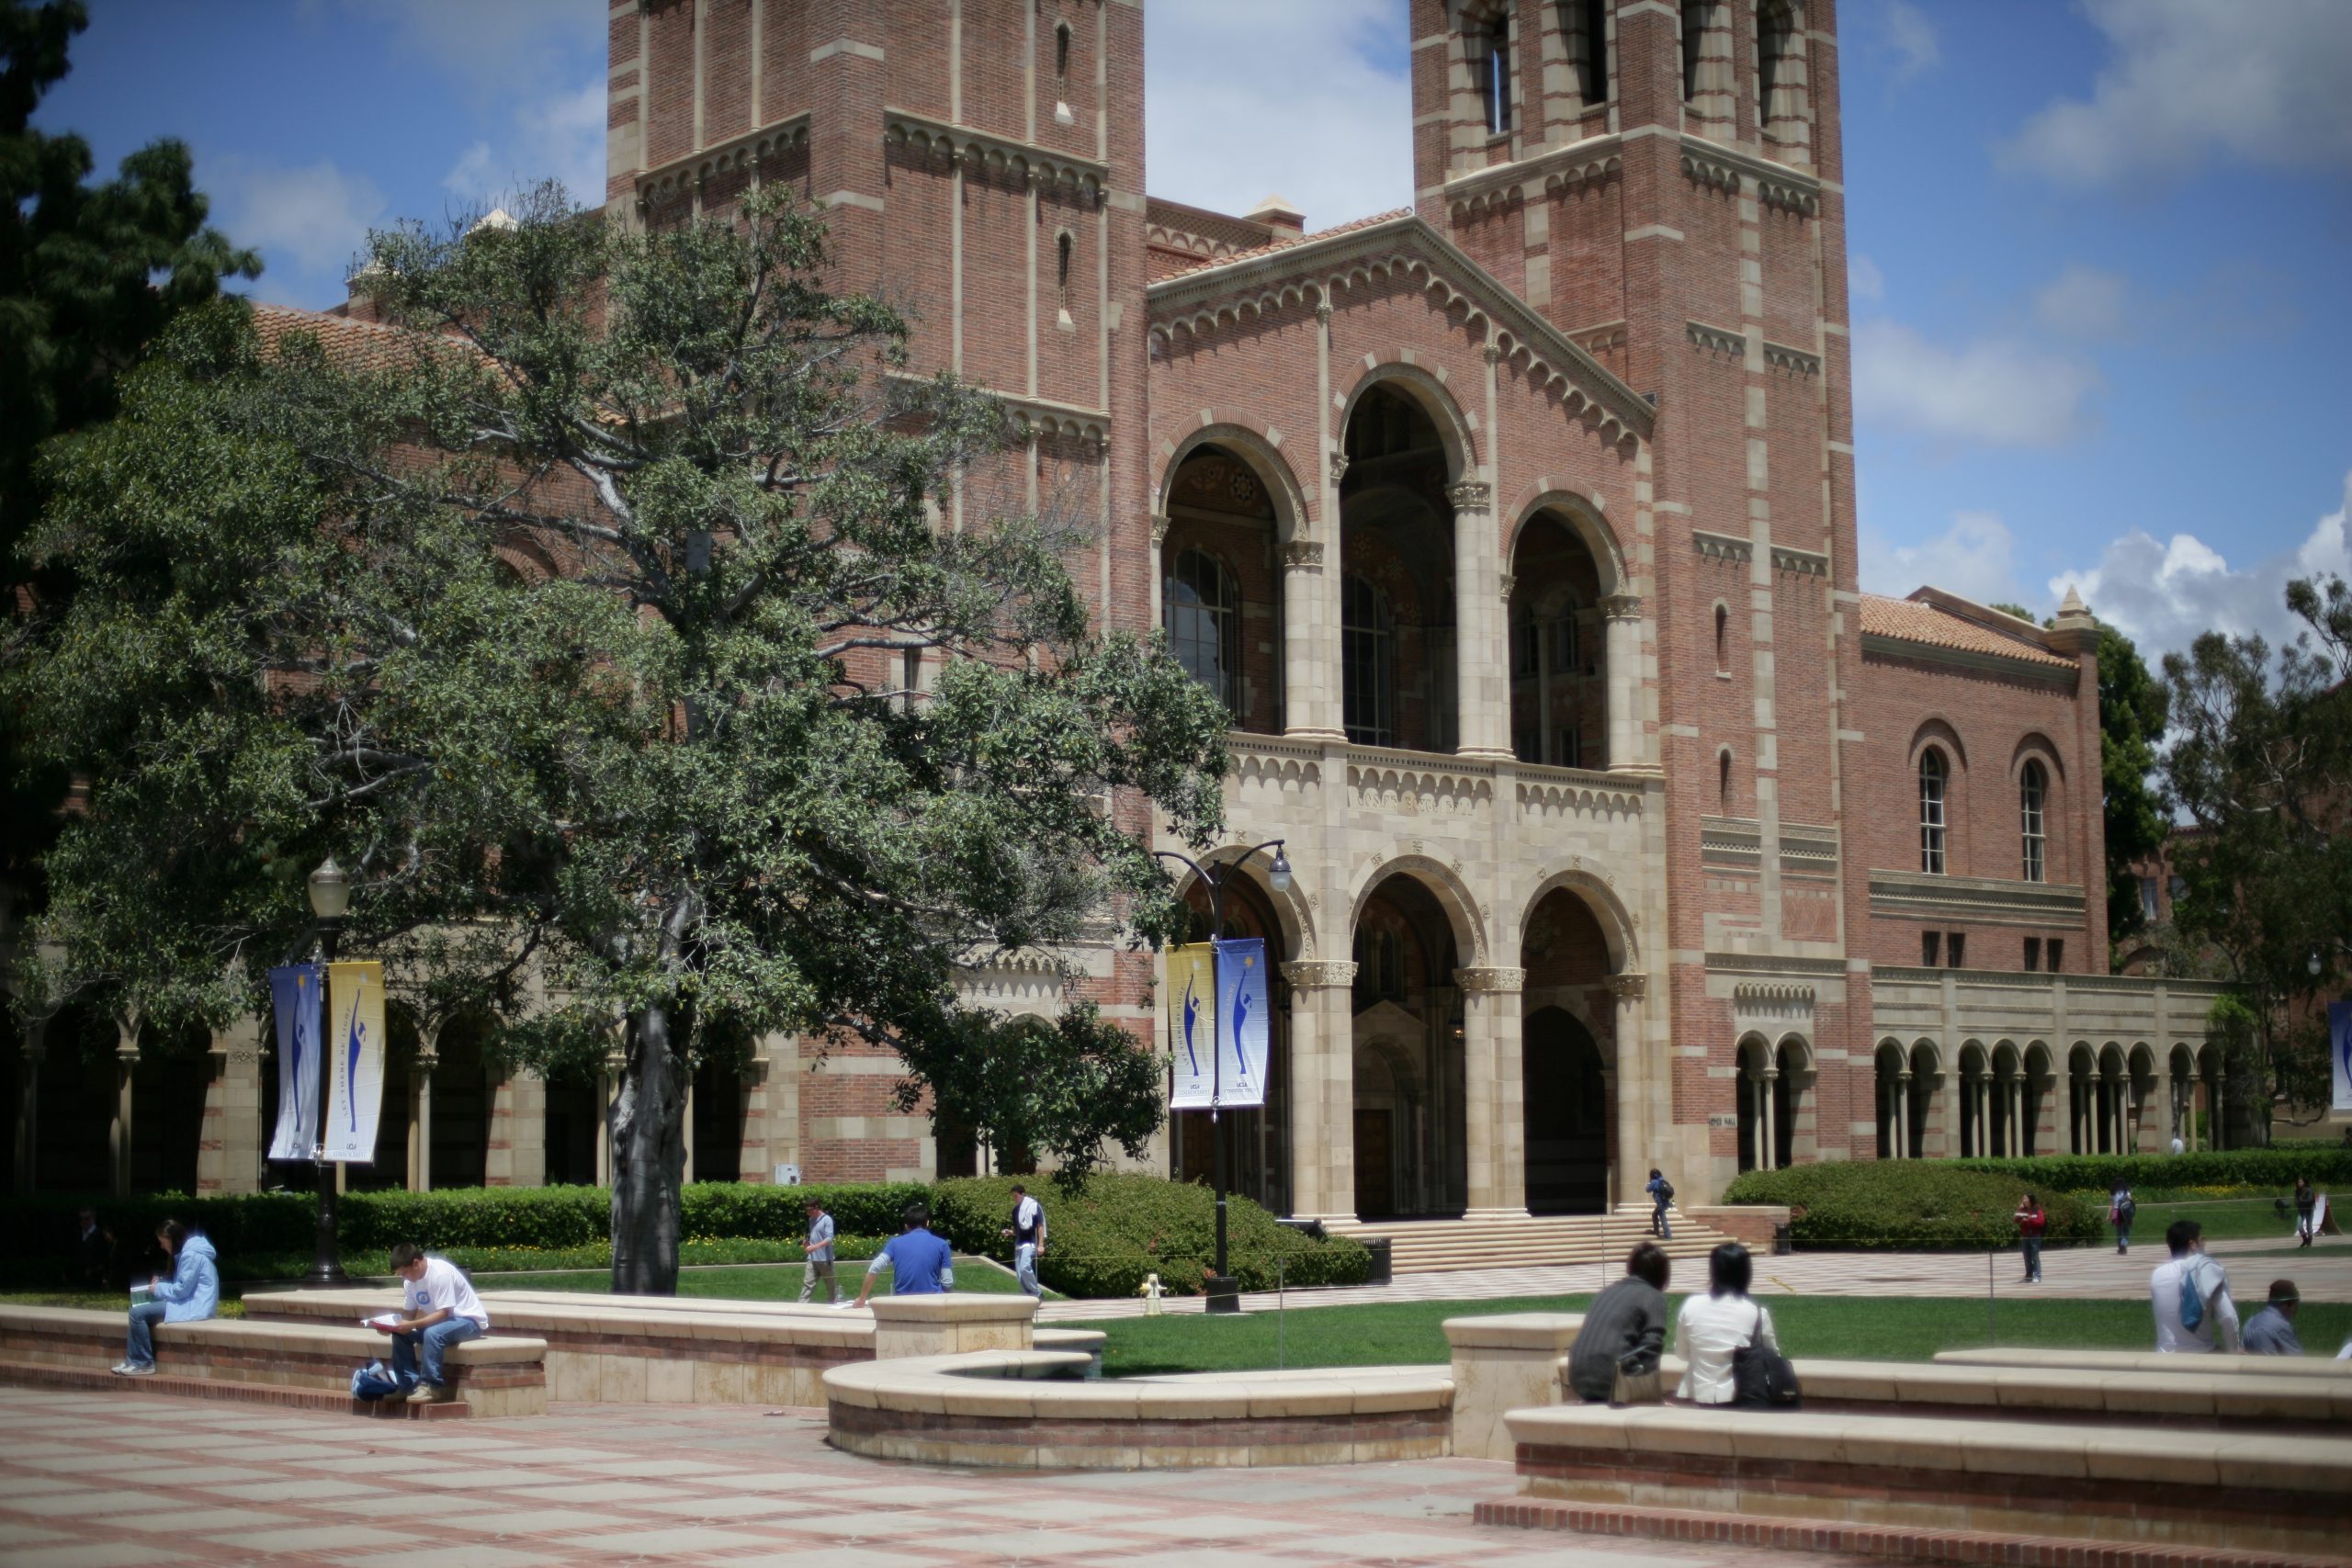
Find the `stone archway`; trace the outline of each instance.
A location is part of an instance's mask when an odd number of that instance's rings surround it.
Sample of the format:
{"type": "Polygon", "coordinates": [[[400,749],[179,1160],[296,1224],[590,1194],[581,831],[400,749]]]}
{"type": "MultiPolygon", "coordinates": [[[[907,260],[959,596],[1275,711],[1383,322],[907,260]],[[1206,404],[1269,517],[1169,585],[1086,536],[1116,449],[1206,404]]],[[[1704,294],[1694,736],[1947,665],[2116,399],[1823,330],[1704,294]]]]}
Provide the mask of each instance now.
{"type": "Polygon", "coordinates": [[[1461,964],[1453,912],[1418,875],[1400,871],[1381,878],[1358,904],[1352,937],[1352,1042],[1356,1213],[1362,1217],[1430,1217],[1458,1215],[1467,1207],[1469,1187],[1464,997],[1456,975],[1461,964]]]}
{"type": "Polygon", "coordinates": [[[1529,1014],[1522,1024],[1522,1060],[1526,1133],[1525,1176],[1526,1208],[1532,1214],[1605,1213],[1608,1207],[1610,1108],[1600,1050],[1584,1023],[1561,1007],[1544,1007],[1529,1014]]]}

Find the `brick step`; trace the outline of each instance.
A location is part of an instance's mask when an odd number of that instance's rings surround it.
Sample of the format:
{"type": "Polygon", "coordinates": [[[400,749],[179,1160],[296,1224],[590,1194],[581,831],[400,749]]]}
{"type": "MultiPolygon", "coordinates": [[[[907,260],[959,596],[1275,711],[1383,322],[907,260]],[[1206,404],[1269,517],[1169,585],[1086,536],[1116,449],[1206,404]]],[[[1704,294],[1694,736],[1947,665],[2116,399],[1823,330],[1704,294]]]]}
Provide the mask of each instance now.
{"type": "Polygon", "coordinates": [[[1476,1503],[1475,1523],[1625,1538],[1724,1544],[1912,1562],[1999,1565],[2009,1568],[2342,1568],[2346,1558],[2235,1551],[2199,1544],[2138,1544],[2070,1538],[1792,1519],[1777,1520],[1685,1510],[1521,1499],[1476,1503]]]}
{"type": "Polygon", "coordinates": [[[103,1370],[0,1360],[0,1383],[70,1389],[79,1392],[113,1392],[174,1395],[221,1402],[248,1403],[369,1417],[444,1420],[467,1418],[471,1414],[466,1400],[455,1400],[426,1405],[411,1405],[400,1399],[367,1403],[350,1398],[347,1392],[319,1388],[238,1382],[159,1373],[137,1377],[118,1376],[103,1370]]]}
{"type": "MultiPolygon", "coordinates": [[[[1394,1273],[1425,1273],[1507,1267],[1600,1264],[1621,1259],[1635,1241],[1648,1237],[1649,1206],[1639,1205],[1603,1214],[1340,1224],[1330,1229],[1363,1239],[1387,1239],[1394,1273]]],[[[1680,1259],[1702,1258],[1726,1237],[1696,1222],[1676,1216],[1674,1239],[1662,1245],[1669,1257],[1680,1259]]]]}

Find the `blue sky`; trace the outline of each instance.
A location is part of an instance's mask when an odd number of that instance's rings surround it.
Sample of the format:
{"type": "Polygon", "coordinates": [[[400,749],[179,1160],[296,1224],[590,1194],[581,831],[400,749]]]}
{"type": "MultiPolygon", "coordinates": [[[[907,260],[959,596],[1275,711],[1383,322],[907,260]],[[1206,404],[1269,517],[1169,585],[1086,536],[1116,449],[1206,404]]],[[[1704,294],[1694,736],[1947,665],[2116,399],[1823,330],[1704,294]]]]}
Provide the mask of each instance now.
{"type": "MultiPolygon", "coordinates": [[[[2352,0],[1848,0],[1840,6],[1865,587],[1902,593],[1925,581],[2047,610],[2073,581],[2098,610],[2154,648],[2178,647],[2206,626],[2277,634],[2284,580],[2318,568],[2352,573],[2346,513],[2352,477],[2352,0]]],[[[157,134],[187,139],[221,224],[268,259],[259,295],[307,306],[332,303],[368,225],[402,216],[444,217],[545,172],[592,194],[602,179],[602,0],[93,0],[94,21],[41,121],[83,131],[107,164],[157,134]]],[[[1155,194],[1238,211],[1279,190],[1320,227],[1410,201],[1404,0],[1149,0],[1149,181],[1155,194]]]]}

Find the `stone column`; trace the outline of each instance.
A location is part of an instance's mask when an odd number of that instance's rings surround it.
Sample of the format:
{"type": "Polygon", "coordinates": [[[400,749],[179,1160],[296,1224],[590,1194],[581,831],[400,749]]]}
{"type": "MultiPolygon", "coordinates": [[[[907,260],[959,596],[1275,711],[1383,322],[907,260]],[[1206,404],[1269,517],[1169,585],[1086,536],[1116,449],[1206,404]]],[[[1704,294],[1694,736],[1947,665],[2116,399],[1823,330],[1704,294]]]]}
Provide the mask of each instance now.
{"type": "Polygon", "coordinates": [[[1758,1084],[1759,1113],[1758,1122],[1760,1134],[1759,1168],[1777,1169],[1776,1087],[1780,1075],[1777,1066],[1769,1066],[1763,1069],[1758,1084]]]}
{"type": "Polygon", "coordinates": [[[1295,1215],[1300,1218],[1352,1219],[1354,1215],[1352,1139],[1352,1018],[1350,1000],[1356,966],[1351,961],[1300,961],[1283,964],[1283,974],[1294,987],[1291,1027],[1292,1070],[1291,1130],[1295,1215]]]}
{"type": "Polygon", "coordinates": [[[1639,596],[1623,592],[1603,597],[1605,675],[1608,724],[1606,766],[1612,771],[1638,769],[1646,765],[1642,752],[1639,694],[1642,689],[1640,663],[1640,630],[1643,602],[1639,596]]]}
{"type": "Polygon", "coordinates": [[[39,1130],[40,1068],[45,1057],[46,1018],[27,1016],[21,1021],[18,1108],[14,1131],[12,1190],[20,1197],[31,1194],[37,1186],[39,1130]]]}
{"type": "Polygon", "coordinates": [[[109,1132],[109,1163],[112,1194],[118,1197],[128,1196],[132,1190],[133,1140],[133,1077],[139,1055],[139,1022],[135,1018],[118,1021],[119,1043],[116,1052],[116,1110],[109,1132]]]}
{"type": "Polygon", "coordinates": [[[1909,1149],[1910,1131],[1910,1100],[1913,1074],[1906,1066],[1898,1070],[1893,1131],[1894,1158],[1916,1157],[1916,1151],[1909,1149]]]}
{"type": "Polygon", "coordinates": [[[259,1190],[263,1079],[262,1020],[251,1015],[233,1020],[228,1028],[214,1032],[211,1038],[212,1072],[208,1079],[198,1158],[198,1193],[249,1193],[259,1190]]]}
{"type": "Polygon", "coordinates": [[[738,1156],[739,1180],[766,1184],[772,1180],[768,1086],[770,1078],[770,1063],[762,1045],[755,1043],[752,1055],[746,1066],[743,1083],[744,1113],[738,1156]]]}
{"type": "Polygon", "coordinates": [[[693,1074],[684,1074],[684,1090],[681,1130],[684,1156],[682,1182],[690,1183],[697,1179],[695,1172],[695,1088],[693,1074]]]}
{"type": "Polygon", "coordinates": [[[411,1111],[408,1146],[407,1186],[413,1192],[432,1190],[432,1146],[433,1077],[437,1066],[437,1028],[430,1040],[422,1043],[412,1067],[410,1082],[411,1111]]]}
{"type": "Polygon", "coordinates": [[[1614,999],[1615,1060],[1615,1108],[1619,1150],[1615,1202],[1642,1201],[1647,1169],[1651,1162],[1650,1132],[1645,1103],[1649,1086],[1646,1032],[1644,1026],[1647,976],[1640,973],[1623,973],[1610,976],[1608,983],[1614,999]]]}
{"type": "Polygon", "coordinates": [[[1464,1124],[1466,1137],[1467,1207],[1470,1217],[1510,1217],[1525,1215],[1523,1080],[1521,1077],[1520,998],[1526,974],[1521,968],[1491,966],[1456,969],[1453,977],[1463,993],[1464,1011],[1465,1104],[1464,1124]]]}
{"type": "Polygon", "coordinates": [[[1285,734],[1319,736],[1340,734],[1340,652],[1336,632],[1324,622],[1329,597],[1326,577],[1326,545],[1319,539],[1293,538],[1282,545],[1283,608],[1283,712],[1285,734]]]}
{"type": "Polygon", "coordinates": [[[1500,607],[1498,562],[1488,482],[1473,479],[1449,486],[1446,493],[1454,512],[1453,540],[1458,755],[1498,758],[1510,757],[1509,653],[1505,619],[1500,607]]]}
{"type": "Polygon", "coordinates": [[[611,1122],[612,1109],[618,1094],[626,1066],[625,1052],[616,1046],[606,1052],[598,1078],[599,1098],[603,1119],[596,1143],[596,1179],[599,1186],[611,1186],[611,1122]]]}

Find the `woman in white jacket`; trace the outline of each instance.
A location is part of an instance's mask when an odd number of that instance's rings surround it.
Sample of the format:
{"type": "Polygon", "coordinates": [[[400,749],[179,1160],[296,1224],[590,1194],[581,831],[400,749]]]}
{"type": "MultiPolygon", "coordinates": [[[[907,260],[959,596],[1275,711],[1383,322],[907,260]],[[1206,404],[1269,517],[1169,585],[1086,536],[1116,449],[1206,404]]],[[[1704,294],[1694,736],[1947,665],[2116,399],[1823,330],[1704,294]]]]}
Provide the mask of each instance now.
{"type": "Polygon", "coordinates": [[[1747,1294],[1753,1277],[1750,1255],[1739,1243],[1724,1243],[1714,1249],[1709,1259],[1710,1287],[1708,1295],[1687,1297],[1677,1320],[1676,1347],[1687,1368],[1677,1389],[1677,1398],[1700,1404],[1730,1404],[1736,1394],[1732,1360],[1734,1351],[1754,1344],[1778,1349],[1770,1313],[1747,1294]]]}

